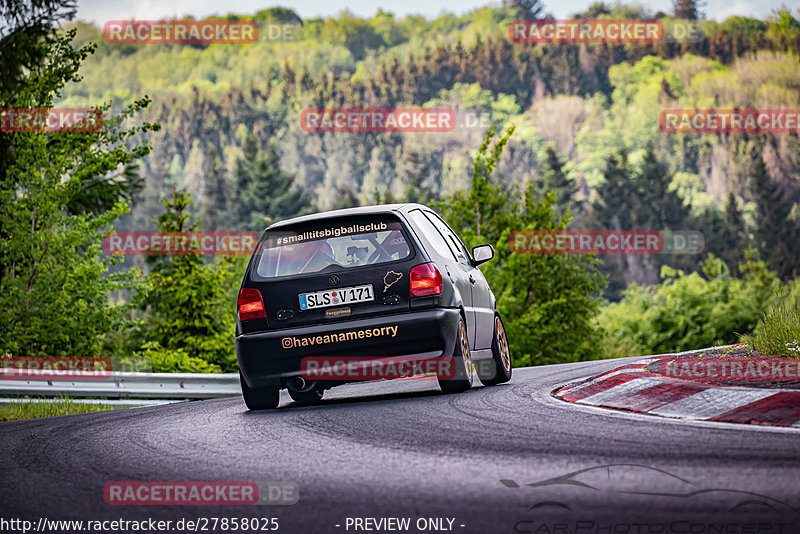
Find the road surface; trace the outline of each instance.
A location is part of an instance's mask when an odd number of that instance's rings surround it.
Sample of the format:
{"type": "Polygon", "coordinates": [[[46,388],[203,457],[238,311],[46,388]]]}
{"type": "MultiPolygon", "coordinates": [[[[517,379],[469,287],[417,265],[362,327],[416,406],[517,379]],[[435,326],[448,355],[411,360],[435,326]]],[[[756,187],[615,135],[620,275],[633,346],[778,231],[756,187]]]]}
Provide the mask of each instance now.
{"type": "MultiPolygon", "coordinates": [[[[0,519],[157,520],[184,521],[206,518],[195,528],[212,532],[211,518],[278,518],[278,533],[413,532],[595,534],[620,533],[800,533],[800,431],[717,423],[687,422],[568,404],[549,395],[557,386],[613,368],[620,359],[515,369],[511,383],[487,388],[477,386],[463,394],[443,395],[434,380],[412,380],[350,385],[328,391],[322,405],[300,408],[285,395],[278,411],[248,412],[239,397],[0,424],[0,519]],[[107,483],[124,481],[280,481],[298,484],[300,495],[297,504],[280,506],[112,506],[103,499],[107,483]]],[[[217,519],[217,532],[226,532],[217,519]]]]}

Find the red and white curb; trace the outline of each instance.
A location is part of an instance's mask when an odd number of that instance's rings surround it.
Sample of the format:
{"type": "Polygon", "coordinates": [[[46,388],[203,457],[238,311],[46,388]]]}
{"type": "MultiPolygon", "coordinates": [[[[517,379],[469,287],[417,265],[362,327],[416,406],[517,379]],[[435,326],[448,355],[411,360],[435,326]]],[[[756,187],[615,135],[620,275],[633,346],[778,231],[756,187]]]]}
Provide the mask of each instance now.
{"type": "Polygon", "coordinates": [[[575,384],[564,386],[553,392],[554,397],[573,403],[685,419],[756,424],[800,428],[800,390],[771,389],[736,386],[720,386],[667,377],[646,371],[645,367],[654,361],[675,356],[669,355],[650,358],[626,365],[575,384]]]}

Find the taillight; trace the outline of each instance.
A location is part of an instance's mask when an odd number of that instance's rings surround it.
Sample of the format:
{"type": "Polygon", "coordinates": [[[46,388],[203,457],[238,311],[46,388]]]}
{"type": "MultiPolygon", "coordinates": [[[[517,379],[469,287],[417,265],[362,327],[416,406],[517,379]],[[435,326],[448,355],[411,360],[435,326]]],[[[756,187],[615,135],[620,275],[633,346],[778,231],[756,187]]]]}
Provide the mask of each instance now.
{"type": "Polygon", "coordinates": [[[257,289],[249,288],[241,288],[238,297],[238,308],[239,320],[242,321],[267,318],[261,294],[257,289]]]}
{"type": "Polygon", "coordinates": [[[412,268],[410,272],[410,292],[411,298],[441,294],[443,288],[441,274],[433,263],[425,263],[412,268]]]}

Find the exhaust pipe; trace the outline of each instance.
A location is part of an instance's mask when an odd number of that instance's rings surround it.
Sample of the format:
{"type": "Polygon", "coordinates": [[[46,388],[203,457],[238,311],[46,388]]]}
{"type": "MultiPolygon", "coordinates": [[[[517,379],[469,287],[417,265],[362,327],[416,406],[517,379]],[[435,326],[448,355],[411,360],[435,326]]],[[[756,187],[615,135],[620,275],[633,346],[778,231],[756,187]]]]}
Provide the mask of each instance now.
{"type": "Polygon", "coordinates": [[[316,383],[315,381],[307,381],[300,376],[290,378],[287,382],[287,388],[295,392],[304,392],[311,391],[315,387],[316,383]]]}

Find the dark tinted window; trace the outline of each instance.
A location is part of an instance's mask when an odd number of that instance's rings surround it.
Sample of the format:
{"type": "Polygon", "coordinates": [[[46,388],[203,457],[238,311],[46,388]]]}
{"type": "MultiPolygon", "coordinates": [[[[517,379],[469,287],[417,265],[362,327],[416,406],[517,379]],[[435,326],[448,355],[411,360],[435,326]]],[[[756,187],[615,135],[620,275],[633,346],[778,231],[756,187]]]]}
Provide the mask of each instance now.
{"type": "Polygon", "coordinates": [[[376,220],[340,222],[332,220],[313,226],[289,230],[269,231],[257,252],[256,273],[259,278],[268,278],[324,272],[331,272],[358,267],[388,263],[404,259],[411,255],[411,249],[403,233],[403,225],[398,221],[376,220]]]}
{"type": "Polygon", "coordinates": [[[468,254],[463,244],[442,219],[436,214],[427,210],[425,214],[444,237],[454,255],[461,263],[468,264],[470,263],[468,254]]]}
{"type": "Polygon", "coordinates": [[[450,247],[442,235],[428,218],[423,214],[421,210],[414,210],[409,213],[409,216],[419,230],[439,254],[447,258],[456,259],[450,247]]]}

